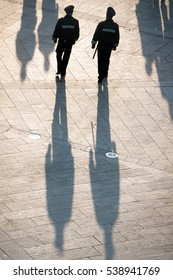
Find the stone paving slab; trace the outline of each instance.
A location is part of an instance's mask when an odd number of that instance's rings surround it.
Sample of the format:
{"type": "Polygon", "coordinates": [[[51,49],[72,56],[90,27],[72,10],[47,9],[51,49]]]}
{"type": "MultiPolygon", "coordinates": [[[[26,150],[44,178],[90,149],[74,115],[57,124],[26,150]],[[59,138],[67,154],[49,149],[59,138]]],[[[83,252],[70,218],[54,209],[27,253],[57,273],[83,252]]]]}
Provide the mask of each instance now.
{"type": "Polygon", "coordinates": [[[64,15],[64,6],[71,4],[71,1],[12,0],[1,0],[0,9],[0,145],[0,259],[85,259],[89,260],[118,259],[172,259],[173,207],[173,100],[172,96],[173,86],[172,78],[173,72],[172,46],[173,32],[172,5],[171,1],[145,1],[139,0],[105,1],[101,0],[91,1],[73,1],[75,8],[74,16],[79,19],[81,32],[79,41],[74,45],[65,81],[55,78],[56,68],[55,46],[50,39],[57,19],[64,15]],[[121,38],[117,51],[112,53],[108,78],[98,87],[97,80],[97,58],[92,59],[93,51],[90,46],[93,33],[99,21],[104,20],[107,6],[114,6],[117,13],[115,20],[119,23],[121,38]],[[105,153],[113,151],[119,155],[116,159],[108,158],[105,153]],[[40,135],[39,139],[31,139],[32,134],[40,135]]]}

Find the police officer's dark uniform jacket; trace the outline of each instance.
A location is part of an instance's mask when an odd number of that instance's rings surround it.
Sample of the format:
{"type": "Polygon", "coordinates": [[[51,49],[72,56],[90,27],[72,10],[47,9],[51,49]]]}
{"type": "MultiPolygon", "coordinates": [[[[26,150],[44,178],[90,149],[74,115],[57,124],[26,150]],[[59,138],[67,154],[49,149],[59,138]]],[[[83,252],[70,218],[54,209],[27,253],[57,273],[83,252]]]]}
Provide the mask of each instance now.
{"type": "Polygon", "coordinates": [[[106,20],[99,23],[96,29],[92,39],[92,48],[93,46],[93,49],[98,41],[98,47],[97,45],[98,51],[98,65],[99,81],[102,81],[104,77],[106,77],[108,74],[109,63],[111,52],[112,50],[116,50],[117,45],[118,47],[120,37],[118,24],[112,20],[112,18],[115,14],[115,12],[110,6],[107,10],[107,16],[106,20]]]}
{"type": "Polygon", "coordinates": [[[64,9],[67,13],[64,17],[59,19],[55,27],[55,29],[52,36],[53,41],[56,43],[58,38],[58,44],[56,50],[57,54],[58,74],[65,75],[66,73],[66,69],[69,59],[71,53],[72,45],[78,40],[79,36],[79,21],[73,17],[72,16],[74,6],[70,5],[64,9]]]}

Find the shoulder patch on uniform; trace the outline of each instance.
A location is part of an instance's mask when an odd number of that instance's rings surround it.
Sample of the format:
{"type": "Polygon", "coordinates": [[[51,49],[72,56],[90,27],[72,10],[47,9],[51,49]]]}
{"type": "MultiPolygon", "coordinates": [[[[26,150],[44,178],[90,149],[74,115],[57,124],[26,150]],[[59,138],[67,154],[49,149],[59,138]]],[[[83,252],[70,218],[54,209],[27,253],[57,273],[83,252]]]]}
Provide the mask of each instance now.
{"type": "Polygon", "coordinates": [[[62,25],[62,28],[65,29],[74,29],[76,27],[73,25],[62,25]]]}
{"type": "Polygon", "coordinates": [[[103,28],[102,31],[104,32],[115,33],[115,29],[107,28],[103,28]]]}

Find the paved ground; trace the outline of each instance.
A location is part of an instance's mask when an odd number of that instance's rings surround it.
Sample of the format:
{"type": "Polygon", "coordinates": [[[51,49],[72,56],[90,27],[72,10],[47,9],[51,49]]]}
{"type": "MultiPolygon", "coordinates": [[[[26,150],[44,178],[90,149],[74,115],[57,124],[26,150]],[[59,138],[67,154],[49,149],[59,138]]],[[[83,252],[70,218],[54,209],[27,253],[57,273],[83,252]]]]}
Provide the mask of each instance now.
{"type": "Polygon", "coordinates": [[[173,1],[120,0],[116,1],[94,0],[62,0],[58,1],[52,0],[0,0],[0,189],[0,259],[156,259],[173,259],[173,79],[173,56],[172,52],[173,36],[173,1]],[[115,19],[120,25],[121,40],[117,51],[112,54],[109,78],[100,87],[97,83],[97,59],[92,59],[93,51],[90,45],[91,39],[97,23],[105,18],[105,10],[110,5],[114,6],[117,12],[115,19]],[[64,15],[63,8],[70,3],[75,5],[75,16],[80,20],[81,34],[80,39],[74,47],[65,81],[55,80],[56,64],[54,48],[51,37],[57,18],[64,15]],[[108,159],[105,154],[113,150],[120,156],[116,159],[108,159]],[[41,139],[31,139],[27,137],[32,133],[40,134],[41,139]]]}

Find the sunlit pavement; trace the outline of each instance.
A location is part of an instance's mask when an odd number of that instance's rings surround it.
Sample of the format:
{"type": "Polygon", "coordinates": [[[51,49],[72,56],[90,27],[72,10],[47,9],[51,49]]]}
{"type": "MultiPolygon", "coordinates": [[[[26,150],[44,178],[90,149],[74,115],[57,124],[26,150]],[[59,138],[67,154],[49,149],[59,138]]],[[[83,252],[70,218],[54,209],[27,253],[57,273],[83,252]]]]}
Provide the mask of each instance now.
{"type": "Polygon", "coordinates": [[[0,162],[0,259],[151,259],[173,259],[173,78],[173,56],[172,52],[173,34],[173,1],[116,0],[112,1],[98,0],[49,1],[33,0],[0,0],[0,162]],[[98,22],[104,20],[107,7],[114,6],[117,14],[114,19],[120,26],[121,40],[116,52],[112,53],[108,79],[98,86],[97,79],[97,56],[92,60],[91,38],[98,22]],[[64,7],[72,3],[75,7],[74,17],[80,21],[80,38],[73,48],[65,80],[56,79],[56,60],[55,47],[51,39],[52,33],[58,18],[64,15],[64,7]],[[110,158],[105,155],[109,152],[114,152],[118,157],[110,158]]]}

